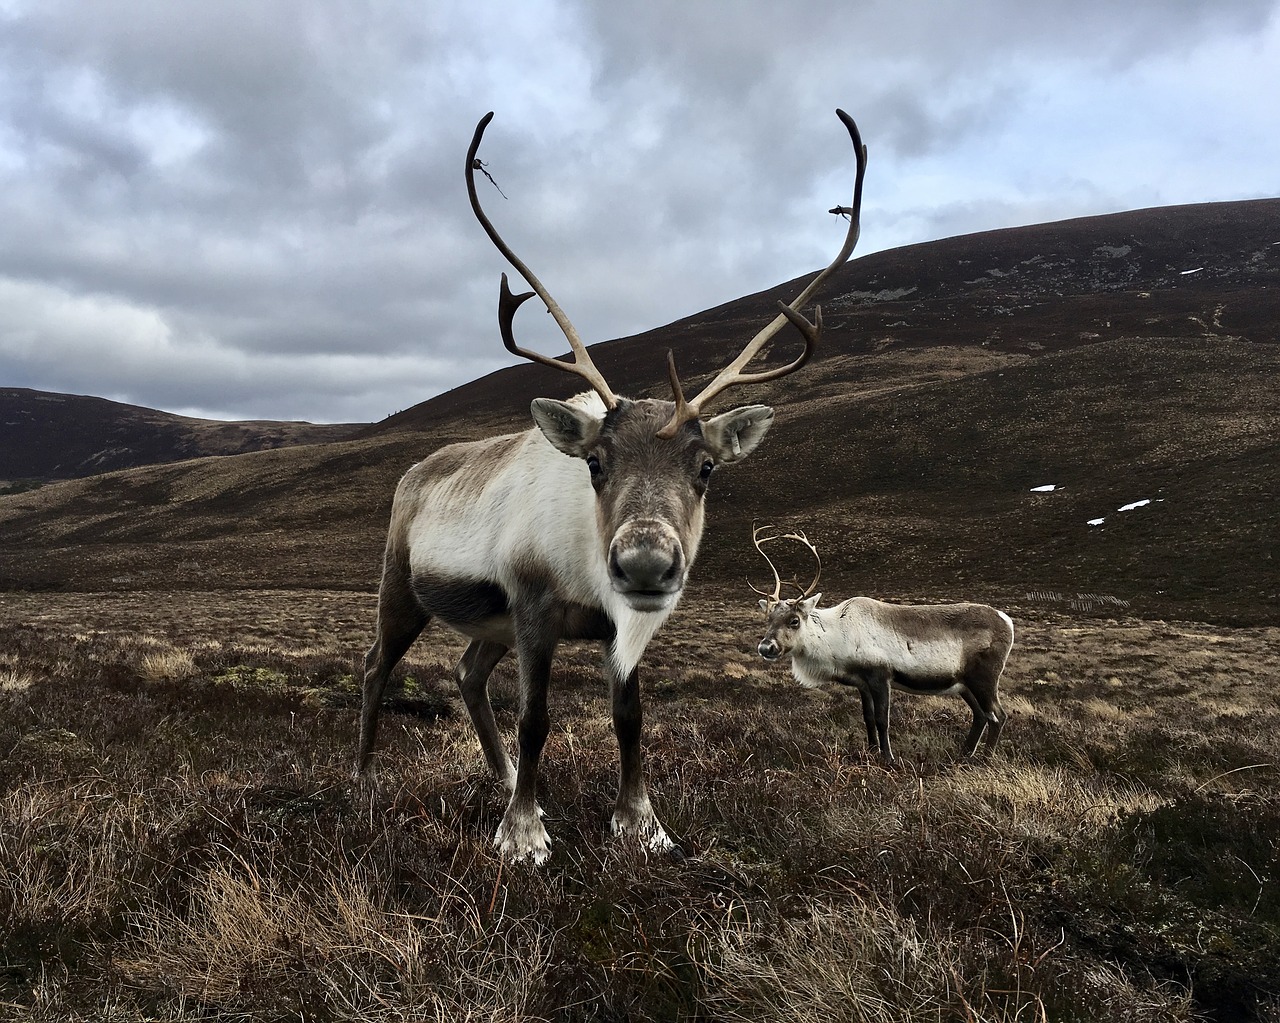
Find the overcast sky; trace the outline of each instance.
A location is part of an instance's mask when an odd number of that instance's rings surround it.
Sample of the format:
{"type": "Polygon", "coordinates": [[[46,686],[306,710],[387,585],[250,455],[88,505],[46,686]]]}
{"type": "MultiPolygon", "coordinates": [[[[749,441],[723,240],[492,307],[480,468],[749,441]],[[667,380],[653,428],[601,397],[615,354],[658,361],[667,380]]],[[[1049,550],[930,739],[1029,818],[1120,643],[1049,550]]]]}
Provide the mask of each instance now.
{"type": "MultiPolygon", "coordinates": [[[[92,394],[181,413],[214,417],[371,422],[513,361],[501,347],[494,315],[502,260],[474,221],[464,192],[463,156],[478,118],[496,111],[480,153],[507,199],[481,178],[481,200],[502,233],[545,283],[589,343],[632,334],[819,268],[837,251],[845,228],[827,209],[850,201],[852,148],[833,111],[839,105],[856,117],[870,151],[860,253],[957,234],[1150,206],[1280,195],[1280,0],[737,0],[649,0],[635,4],[577,0],[326,0],[0,0],[0,385],[92,394]]],[[[520,339],[554,355],[565,340],[530,304],[516,322],[520,339]]]]}

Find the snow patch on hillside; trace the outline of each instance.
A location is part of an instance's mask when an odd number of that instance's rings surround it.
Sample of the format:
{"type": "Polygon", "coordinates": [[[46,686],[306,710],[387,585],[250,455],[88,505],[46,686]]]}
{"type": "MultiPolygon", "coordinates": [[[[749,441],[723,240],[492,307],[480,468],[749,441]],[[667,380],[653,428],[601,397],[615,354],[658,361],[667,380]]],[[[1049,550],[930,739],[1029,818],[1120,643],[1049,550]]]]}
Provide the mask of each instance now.
{"type": "MultiPolygon", "coordinates": [[[[1116,509],[1118,513],[1126,513],[1152,504],[1152,499],[1142,499],[1125,504],[1116,509]]],[[[1087,526],[1094,527],[1102,525],[1105,521],[1105,517],[1099,517],[1093,519],[1087,520],[1087,526]]],[[[1163,502],[1164,498],[1157,498],[1155,502],[1163,502]]]]}

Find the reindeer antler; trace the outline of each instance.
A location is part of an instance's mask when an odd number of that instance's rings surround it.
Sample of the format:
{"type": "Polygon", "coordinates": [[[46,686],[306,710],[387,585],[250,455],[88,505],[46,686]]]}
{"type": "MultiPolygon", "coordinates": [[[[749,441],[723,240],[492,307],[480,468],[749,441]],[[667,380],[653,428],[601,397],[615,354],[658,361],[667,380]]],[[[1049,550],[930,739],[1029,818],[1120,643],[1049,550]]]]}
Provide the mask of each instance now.
{"type": "Polygon", "coordinates": [[[791,540],[800,543],[809,549],[818,564],[815,575],[808,587],[801,587],[799,583],[788,579],[787,584],[794,586],[800,593],[800,599],[804,599],[812,595],[820,578],[821,562],[816,547],[803,532],[793,532],[762,537],[759,533],[774,528],[770,526],[763,526],[753,529],[753,541],[758,551],[770,566],[775,579],[775,586],[772,594],[766,593],[747,581],[752,590],[769,600],[771,604],[781,601],[781,589],[784,584],[774,563],[763,549],[763,544],[782,540],[791,540]]]}
{"type": "Polygon", "coordinates": [[[476,155],[486,128],[495,114],[489,112],[478,122],[467,154],[465,171],[468,193],[473,212],[495,246],[534,290],[520,295],[512,295],[507,284],[506,274],[502,276],[499,305],[499,324],[504,346],[514,354],[540,364],[572,373],[583,378],[599,394],[607,408],[617,407],[618,399],[592,361],[586,347],[570,320],[536,276],[502,239],[481,207],[475,186],[474,171],[483,167],[476,155]],[[535,294],[542,300],[569,342],[574,358],[572,363],[520,347],[514,340],[513,318],[520,305],[535,294]]]}
{"type": "Polygon", "coordinates": [[[815,592],[820,577],[821,567],[821,560],[815,545],[811,542],[803,532],[791,532],[772,539],[783,539],[792,540],[802,544],[810,550],[816,560],[816,569],[814,577],[810,585],[802,590],[801,600],[810,596],[815,592]]]}
{"type": "Polygon", "coordinates": [[[822,324],[820,307],[815,309],[814,321],[810,322],[799,310],[813,296],[834,270],[848,259],[858,241],[860,230],[860,210],[867,152],[855,122],[844,110],[837,109],[837,115],[848,131],[853,144],[857,165],[852,208],[838,207],[830,212],[848,213],[850,223],[844,244],[833,261],[812,280],[791,304],[779,303],[779,314],[749,342],[739,355],[727,366],[689,403],[684,400],[672,354],[668,356],[669,372],[677,406],[670,420],[658,433],[659,437],[670,439],[686,423],[699,418],[702,407],[729,387],[774,380],[799,370],[811,357],[820,339],[822,324]],[[805,338],[805,347],[800,356],[787,365],[769,370],[747,373],[742,371],[789,321],[805,338]]]}
{"type": "Polygon", "coordinates": [[[757,588],[748,579],[748,585],[753,591],[767,599],[771,604],[776,603],[781,599],[781,593],[782,583],[777,568],[763,549],[762,542],[768,542],[777,537],[767,537],[762,541],[760,537],[760,532],[774,528],[770,525],[753,528],[753,542],[757,550],[769,565],[773,573],[775,581],[775,587],[771,594],[757,588]]]}

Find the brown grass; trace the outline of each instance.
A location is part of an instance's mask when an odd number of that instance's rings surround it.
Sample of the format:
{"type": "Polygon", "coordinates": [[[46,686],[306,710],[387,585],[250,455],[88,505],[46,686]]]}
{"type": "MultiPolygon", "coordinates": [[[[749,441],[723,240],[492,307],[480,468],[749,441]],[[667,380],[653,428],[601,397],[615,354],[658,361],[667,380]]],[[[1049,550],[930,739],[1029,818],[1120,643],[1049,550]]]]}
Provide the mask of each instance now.
{"type": "MultiPolygon", "coordinates": [[[[645,660],[648,766],[658,812],[692,857],[683,864],[650,860],[607,837],[617,756],[594,648],[567,644],[558,663],[541,792],[555,853],[544,870],[500,863],[489,846],[503,808],[448,675],[461,643],[434,630],[412,651],[387,711],[372,784],[349,782],[357,700],[355,676],[374,613],[369,595],[286,592],[5,596],[0,632],[0,1014],[34,1020],[809,1020],[938,1021],[1274,1019],[1280,984],[1280,892],[1276,892],[1280,713],[1272,688],[1280,630],[1072,618],[1014,609],[1021,635],[1004,682],[1012,718],[995,759],[966,766],[954,763],[968,712],[958,698],[899,698],[892,727],[903,766],[888,773],[863,753],[857,698],[846,692],[802,691],[754,656],[755,609],[705,592],[679,612],[645,660]]],[[[494,702],[504,729],[515,723],[514,672],[509,660],[494,673],[494,702]]]]}

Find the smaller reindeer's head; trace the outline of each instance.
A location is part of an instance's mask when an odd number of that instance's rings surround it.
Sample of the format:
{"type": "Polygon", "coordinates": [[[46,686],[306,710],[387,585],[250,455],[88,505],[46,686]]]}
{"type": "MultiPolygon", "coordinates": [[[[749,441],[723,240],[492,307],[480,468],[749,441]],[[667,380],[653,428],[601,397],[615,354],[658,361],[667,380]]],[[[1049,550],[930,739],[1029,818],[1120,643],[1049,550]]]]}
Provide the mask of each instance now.
{"type": "Polygon", "coordinates": [[[816,548],[802,532],[767,535],[760,535],[773,527],[766,526],[753,529],[753,542],[772,570],[775,582],[774,590],[770,594],[751,586],[754,591],[762,595],[759,605],[766,617],[766,634],[758,645],[758,652],[767,660],[775,660],[791,652],[802,642],[803,632],[822,595],[814,592],[820,577],[821,563],[816,548]],[[762,545],[782,539],[791,540],[805,545],[817,561],[815,576],[808,587],[802,588],[794,581],[789,584],[802,591],[800,597],[788,600],[781,597],[783,583],[774,563],[765,552],[762,545]]]}
{"type": "Polygon", "coordinates": [[[759,604],[766,617],[766,631],[757,648],[763,658],[770,661],[776,660],[791,652],[802,643],[803,631],[822,594],[818,593],[810,597],[776,601],[772,604],[766,599],[761,599],[759,604]]]}

